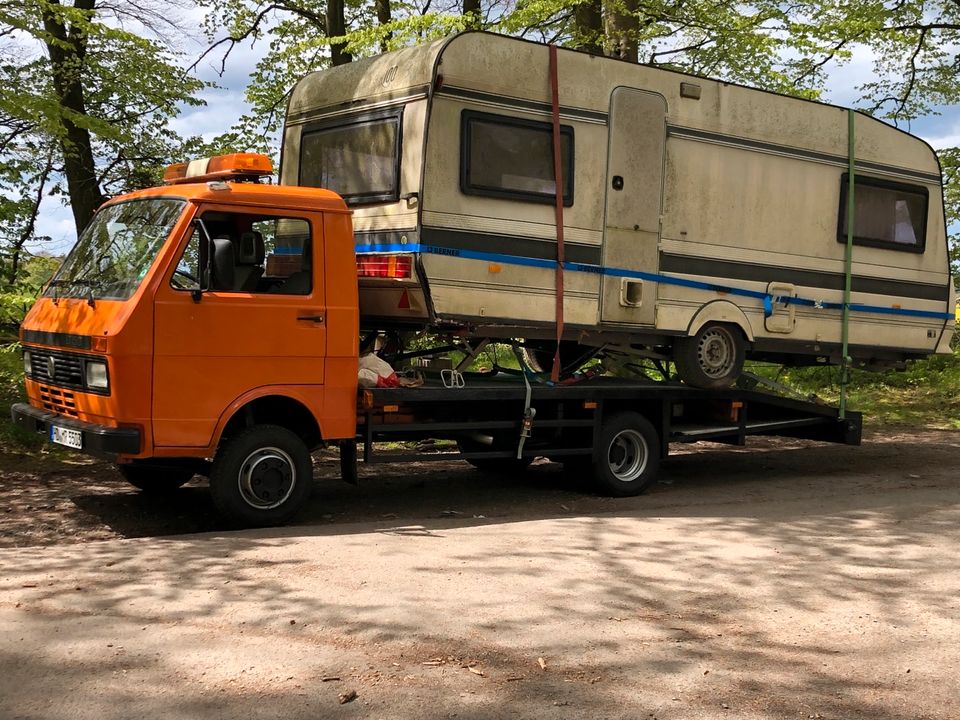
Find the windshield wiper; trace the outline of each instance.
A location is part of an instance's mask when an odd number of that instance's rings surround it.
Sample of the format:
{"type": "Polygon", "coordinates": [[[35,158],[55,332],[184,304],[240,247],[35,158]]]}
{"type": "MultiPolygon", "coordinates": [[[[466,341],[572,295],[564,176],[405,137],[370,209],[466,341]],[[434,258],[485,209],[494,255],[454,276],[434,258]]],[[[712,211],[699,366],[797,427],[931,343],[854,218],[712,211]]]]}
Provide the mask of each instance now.
{"type": "MultiPolygon", "coordinates": [[[[87,291],[87,302],[91,308],[95,307],[95,300],[94,289],[99,288],[102,284],[99,280],[80,279],[58,279],[50,282],[49,287],[72,286],[84,287],[87,291]]],[[[53,302],[56,304],[59,299],[59,295],[54,291],[53,302]]]]}

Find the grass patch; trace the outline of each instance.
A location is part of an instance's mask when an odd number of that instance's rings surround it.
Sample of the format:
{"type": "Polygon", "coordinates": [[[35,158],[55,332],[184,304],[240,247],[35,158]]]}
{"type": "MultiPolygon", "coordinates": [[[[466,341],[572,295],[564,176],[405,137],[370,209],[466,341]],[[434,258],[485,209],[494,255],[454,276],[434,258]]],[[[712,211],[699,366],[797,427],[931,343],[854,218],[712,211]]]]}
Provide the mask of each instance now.
{"type": "MultiPolygon", "coordinates": [[[[955,353],[950,356],[935,356],[922,360],[909,362],[906,371],[877,373],[853,370],[847,396],[847,407],[863,413],[868,424],[903,425],[935,429],[960,429],[960,355],[955,353]]],[[[832,367],[786,369],[780,374],[781,381],[805,393],[814,393],[828,402],[838,403],[840,395],[839,368],[832,367]]]]}
{"type": "Polygon", "coordinates": [[[25,400],[22,361],[19,345],[15,343],[0,344],[0,451],[4,452],[35,453],[41,451],[45,445],[43,438],[36,434],[27,432],[12,423],[9,410],[13,404],[25,400]]]}

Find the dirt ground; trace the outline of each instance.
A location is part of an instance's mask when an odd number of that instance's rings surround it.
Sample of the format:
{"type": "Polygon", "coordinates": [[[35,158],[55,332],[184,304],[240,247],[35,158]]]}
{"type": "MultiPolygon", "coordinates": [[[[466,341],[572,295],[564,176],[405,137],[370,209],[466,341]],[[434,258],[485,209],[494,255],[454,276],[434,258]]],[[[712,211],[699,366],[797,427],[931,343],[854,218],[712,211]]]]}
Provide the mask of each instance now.
{"type": "Polygon", "coordinates": [[[589,495],[553,463],[538,463],[523,477],[488,476],[457,462],[362,468],[360,488],[338,482],[333,458],[318,458],[318,483],[309,506],[291,527],[267,531],[232,531],[217,518],[199,478],[169,499],[156,500],[129,489],[109,466],[78,458],[3,458],[0,480],[0,718],[126,718],[779,718],[950,719],[960,718],[960,481],[960,432],[887,429],[869,434],[859,449],[800,441],[754,440],[748,448],[683,447],[661,467],[661,483],[642,497],[616,500],[589,495]],[[337,695],[353,692],[357,699],[341,704],[337,695]]]}

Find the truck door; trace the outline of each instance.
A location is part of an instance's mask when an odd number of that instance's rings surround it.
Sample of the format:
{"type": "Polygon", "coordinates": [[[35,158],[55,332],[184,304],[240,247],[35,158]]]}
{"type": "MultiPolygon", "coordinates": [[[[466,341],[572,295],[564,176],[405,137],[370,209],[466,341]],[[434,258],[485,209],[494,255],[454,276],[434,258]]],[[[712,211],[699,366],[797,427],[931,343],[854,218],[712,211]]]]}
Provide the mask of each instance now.
{"type": "Polygon", "coordinates": [[[603,244],[603,264],[607,271],[602,280],[601,322],[643,325],[654,325],[656,317],[657,282],[615,274],[617,270],[632,270],[650,273],[658,273],[658,252],[666,123],[666,102],[662,95],[619,86],[612,93],[610,106],[605,221],[603,244]]]}
{"type": "Polygon", "coordinates": [[[244,393],[268,385],[315,385],[319,396],[324,379],[326,347],[326,307],[323,278],[323,218],[322,214],[209,205],[201,208],[197,215],[212,240],[209,253],[204,232],[196,222],[191,236],[182,240],[177,264],[169,269],[156,292],[152,418],[154,446],[202,447],[208,445],[221,414],[244,393]],[[199,280],[208,288],[197,301],[189,289],[199,280]]]}

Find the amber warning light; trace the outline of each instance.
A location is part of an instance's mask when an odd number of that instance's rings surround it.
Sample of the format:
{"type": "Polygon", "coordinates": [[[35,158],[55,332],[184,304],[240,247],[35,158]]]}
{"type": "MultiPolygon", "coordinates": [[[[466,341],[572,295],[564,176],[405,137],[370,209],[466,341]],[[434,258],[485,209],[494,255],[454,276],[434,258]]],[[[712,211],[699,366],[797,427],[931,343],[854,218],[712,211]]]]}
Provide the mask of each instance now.
{"type": "Polygon", "coordinates": [[[162,180],[169,185],[188,182],[201,182],[209,180],[242,179],[253,179],[273,174],[273,168],[270,159],[265,155],[254,153],[234,153],[195,160],[189,162],[173,164],[167,167],[162,180]]]}

